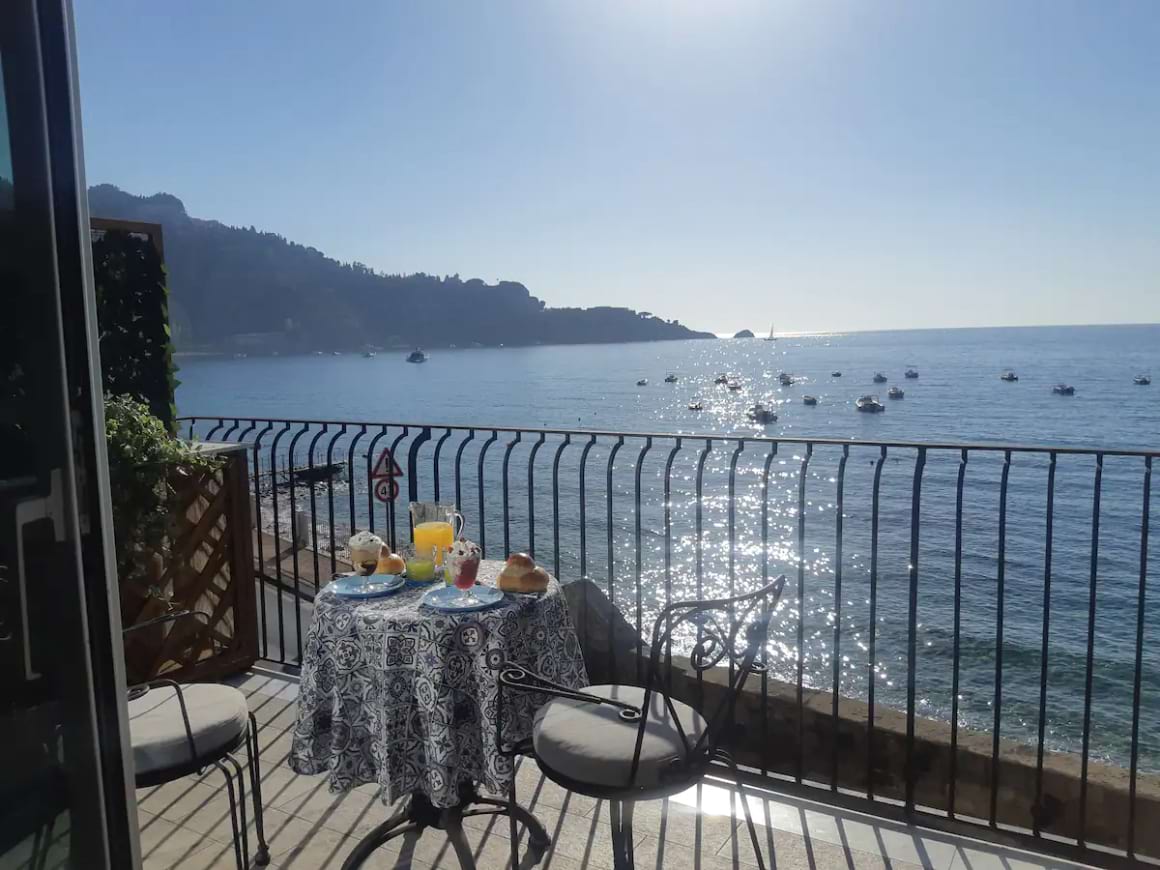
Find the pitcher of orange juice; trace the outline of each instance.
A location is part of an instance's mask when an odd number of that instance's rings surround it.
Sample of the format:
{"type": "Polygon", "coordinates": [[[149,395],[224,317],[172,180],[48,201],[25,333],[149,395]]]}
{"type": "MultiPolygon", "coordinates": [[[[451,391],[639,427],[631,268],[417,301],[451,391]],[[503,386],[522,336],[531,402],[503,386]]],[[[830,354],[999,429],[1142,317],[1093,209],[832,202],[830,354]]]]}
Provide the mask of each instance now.
{"type": "Polygon", "coordinates": [[[414,545],[421,550],[434,547],[435,553],[436,565],[442,565],[444,554],[462,532],[465,524],[464,519],[453,504],[435,503],[411,502],[410,507],[414,545]]]}

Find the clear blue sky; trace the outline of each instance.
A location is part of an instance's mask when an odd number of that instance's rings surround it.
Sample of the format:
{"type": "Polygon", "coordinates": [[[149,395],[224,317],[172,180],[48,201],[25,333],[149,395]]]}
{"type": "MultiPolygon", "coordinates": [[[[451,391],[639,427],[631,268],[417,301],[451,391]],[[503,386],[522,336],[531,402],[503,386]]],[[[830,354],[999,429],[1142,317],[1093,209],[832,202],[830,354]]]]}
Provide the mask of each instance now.
{"type": "Polygon", "coordinates": [[[269,230],[376,269],[520,280],[551,305],[624,304],[719,332],[776,323],[779,331],[1010,324],[1160,321],[1160,2],[1034,0],[885,2],[394,2],[75,0],[88,175],[136,193],[171,192],[184,200],[191,215],[269,230]]]}

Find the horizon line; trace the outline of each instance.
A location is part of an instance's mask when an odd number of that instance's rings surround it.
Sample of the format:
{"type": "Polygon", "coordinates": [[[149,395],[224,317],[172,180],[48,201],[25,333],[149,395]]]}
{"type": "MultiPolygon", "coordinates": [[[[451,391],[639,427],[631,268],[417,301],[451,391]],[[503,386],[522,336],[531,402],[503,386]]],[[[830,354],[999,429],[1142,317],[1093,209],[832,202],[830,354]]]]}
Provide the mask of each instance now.
{"type": "MultiPolygon", "coordinates": [[[[1080,329],[1102,327],[1111,327],[1160,326],[1160,321],[1136,321],[1130,322],[1058,323],[942,326],[890,327],[840,329],[823,329],[774,332],[774,339],[820,336],[836,336],[854,334],[870,334],[892,332],[908,332],[962,330],[1030,329],[1048,329],[1069,328],[1080,329]]],[[[733,340],[737,330],[712,333],[719,339],[733,340]]],[[[755,332],[754,339],[765,339],[755,332]]]]}

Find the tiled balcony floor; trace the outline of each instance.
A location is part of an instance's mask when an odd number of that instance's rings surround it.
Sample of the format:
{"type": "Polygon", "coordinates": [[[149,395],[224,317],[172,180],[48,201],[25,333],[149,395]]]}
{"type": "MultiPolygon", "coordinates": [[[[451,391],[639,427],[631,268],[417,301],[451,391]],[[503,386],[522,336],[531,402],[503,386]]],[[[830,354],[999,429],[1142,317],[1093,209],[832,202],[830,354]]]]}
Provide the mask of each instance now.
{"type": "MultiPolygon", "coordinates": [[[[780,870],[809,870],[930,867],[939,870],[1026,870],[1079,865],[887,821],[814,802],[770,794],[751,798],[766,866],[780,870]]],[[[266,831],[274,868],[339,868],[354,844],[389,813],[369,785],[344,795],[330,795],[322,777],[297,776],[286,765],[295,711],[296,682],[277,675],[257,672],[239,681],[259,722],[266,831]]],[[[729,787],[708,783],[674,799],[638,804],[634,818],[636,865],[642,869],[716,870],[757,866],[739,804],[729,787]]],[[[200,779],[193,777],[138,793],[143,865],[152,870],[234,869],[227,794],[216,770],[200,779]]],[[[518,798],[546,826],[553,843],[537,867],[564,870],[612,867],[606,803],[563,791],[526,762],[518,773],[518,798]]],[[[443,833],[430,829],[418,838],[413,835],[392,841],[364,866],[369,869],[459,867],[443,833]]],[[[480,870],[509,866],[508,820],[483,817],[464,822],[480,870]]]]}

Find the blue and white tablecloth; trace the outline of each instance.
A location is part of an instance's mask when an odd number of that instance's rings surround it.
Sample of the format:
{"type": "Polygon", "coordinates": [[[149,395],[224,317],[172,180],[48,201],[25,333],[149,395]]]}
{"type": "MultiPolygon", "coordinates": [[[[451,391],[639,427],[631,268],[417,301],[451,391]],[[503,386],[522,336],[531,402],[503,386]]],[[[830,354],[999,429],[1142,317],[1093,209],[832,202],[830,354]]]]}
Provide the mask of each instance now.
{"type": "MultiPolygon", "coordinates": [[[[390,597],[365,601],[343,599],[324,590],[316,597],[314,617],[306,639],[290,765],[298,774],[327,774],[331,792],[345,791],[366,783],[378,783],[388,803],[415,792],[425,794],[437,808],[459,803],[459,783],[471,781],[494,793],[504,793],[512,779],[512,762],[496,750],[496,729],[499,665],[504,662],[522,665],[568,687],[579,688],[588,685],[582,655],[559,583],[554,578],[543,595],[507,595],[504,603],[488,610],[456,615],[434,612],[418,605],[424,589],[406,589],[390,597]]],[[[544,696],[507,691],[504,695],[504,741],[530,737],[533,716],[544,696]]],[[[479,582],[492,584],[504,563],[485,560],[480,569],[479,582]]]]}

